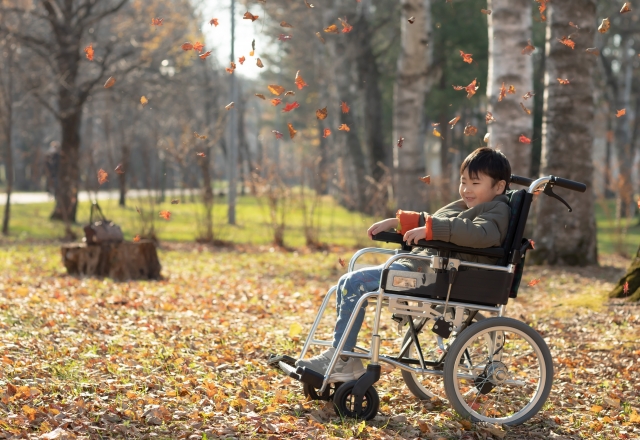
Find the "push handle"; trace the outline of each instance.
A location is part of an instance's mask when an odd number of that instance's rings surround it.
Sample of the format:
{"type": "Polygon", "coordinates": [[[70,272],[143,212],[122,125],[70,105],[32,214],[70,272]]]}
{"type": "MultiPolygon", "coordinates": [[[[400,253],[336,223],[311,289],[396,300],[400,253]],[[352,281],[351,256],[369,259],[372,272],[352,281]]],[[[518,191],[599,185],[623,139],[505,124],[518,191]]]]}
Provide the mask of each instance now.
{"type": "Polygon", "coordinates": [[[511,177],[510,181],[513,183],[525,186],[529,186],[534,180],[532,179],[512,174],[511,177]]]}
{"type": "Polygon", "coordinates": [[[579,192],[585,192],[587,187],[584,183],[582,183],[558,177],[553,177],[551,181],[556,185],[564,188],[579,192]]]}

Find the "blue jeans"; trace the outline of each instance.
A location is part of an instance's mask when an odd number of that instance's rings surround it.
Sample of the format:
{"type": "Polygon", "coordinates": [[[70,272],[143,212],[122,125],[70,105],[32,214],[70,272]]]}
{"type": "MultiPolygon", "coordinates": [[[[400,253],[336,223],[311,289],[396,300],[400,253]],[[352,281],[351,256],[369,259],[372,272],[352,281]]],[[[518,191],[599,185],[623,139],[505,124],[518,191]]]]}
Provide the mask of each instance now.
{"type": "MultiPolygon", "coordinates": [[[[336,298],[337,300],[337,320],[334,331],[333,347],[337,348],[338,344],[344,333],[349,319],[359,298],[365,293],[375,291],[379,288],[380,281],[384,264],[378,266],[365,268],[345,274],[340,279],[337,286],[336,298]]],[[[358,334],[362,326],[365,314],[365,308],[369,302],[365,301],[362,308],[358,311],[356,319],[346,340],[343,350],[352,351],[356,343],[358,334]]],[[[399,263],[395,262],[388,268],[394,270],[410,271],[410,269],[399,263]]]]}

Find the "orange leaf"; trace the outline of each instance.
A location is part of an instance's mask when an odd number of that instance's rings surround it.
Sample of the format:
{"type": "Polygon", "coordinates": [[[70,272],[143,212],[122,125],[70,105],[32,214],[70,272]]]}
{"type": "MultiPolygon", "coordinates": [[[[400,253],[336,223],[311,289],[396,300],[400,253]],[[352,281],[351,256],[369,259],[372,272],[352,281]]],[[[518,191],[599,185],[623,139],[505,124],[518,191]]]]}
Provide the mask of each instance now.
{"type": "Polygon", "coordinates": [[[623,287],[623,292],[625,296],[627,296],[629,292],[629,283],[627,282],[626,281],[623,287]]]}
{"type": "Polygon", "coordinates": [[[105,83],[104,86],[104,88],[109,88],[113,86],[115,84],[116,80],[114,77],[109,77],[105,83]]]}
{"type": "Polygon", "coordinates": [[[345,123],[341,124],[339,128],[337,129],[341,131],[345,131],[349,132],[350,130],[350,129],[347,124],[343,124],[345,123]]]}
{"type": "Polygon", "coordinates": [[[300,91],[303,87],[309,86],[308,85],[301,76],[300,74],[300,70],[299,69],[296,73],[295,78],[295,83],[297,86],[300,91]]]}
{"type": "Polygon", "coordinates": [[[607,32],[610,28],[610,21],[608,18],[604,18],[598,28],[598,31],[603,34],[607,32]]]}
{"type": "Polygon", "coordinates": [[[342,31],[342,33],[349,33],[353,28],[353,26],[347,23],[347,20],[345,16],[345,19],[342,19],[338,18],[343,28],[342,31]]]}
{"type": "Polygon", "coordinates": [[[219,22],[217,18],[213,18],[209,21],[210,25],[216,26],[216,28],[219,24],[219,22]]]}
{"type": "Polygon", "coordinates": [[[159,216],[165,219],[166,220],[170,220],[171,216],[171,212],[166,210],[162,210],[161,212],[160,210],[159,216]]]}
{"type": "Polygon", "coordinates": [[[186,42],[181,45],[182,50],[187,51],[193,49],[193,45],[189,42],[186,42]]]}
{"type": "Polygon", "coordinates": [[[325,128],[323,132],[323,138],[327,138],[331,133],[331,130],[329,128],[325,128]]]}
{"type": "Polygon", "coordinates": [[[575,43],[570,37],[566,37],[564,36],[560,39],[556,39],[559,41],[563,44],[572,49],[576,48],[575,47],[575,43]]]}
{"type": "Polygon", "coordinates": [[[348,113],[350,109],[346,102],[341,102],[341,107],[342,113],[348,113]]]}
{"type": "Polygon", "coordinates": [[[283,112],[289,112],[296,108],[299,108],[299,105],[297,101],[294,101],[294,102],[286,104],[282,111],[283,112]]]}
{"type": "Polygon", "coordinates": [[[140,100],[140,104],[141,103],[143,107],[147,105],[148,104],[148,100],[145,96],[141,96],[140,100]]]}
{"type": "Polygon", "coordinates": [[[529,239],[532,249],[535,249],[535,241],[530,239],[530,241],[529,239]]]}
{"type": "Polygon", "coordinates": [[[250,19],[252,22],[258,19],[258,16],[256,15],[254,15],[249,12],[245,12],[243,19],[250,19]]]}
{"type": "Polygon", "coordinates": [[[159,26],[161,26],[163,23],[163,18],[152,18],[152,25],[159,26]]]}
{"type": "Polygon", "coordinates": [[[197,151],[196,156],[204,158],[206,157],[206,154],[203,152],[198,152],[197,151]]]}
{"type": "Polygon", "coordinates": [[[244,55],[243,57],[242,55],[240,58],[239,56],[238,62],[242,65],[244,63],[245,59],[244,55]]]}
{"type": "Polygon", "coordinates": [[[467,124],[464,129],[464,134],[467,136],[472,136],[477,134],[478,130],[476,127],[469,124],[467,124]]]}
{"type": "Polygon", "coordinates": [[[281,139],[283,138],[283,134],[280,132],[276,130],[272,130],[272,133],[274,133],[276,137],[276,139],[281,139]]]}
{"type": "Polygon", "coordinates": [[[208,51],[204,53],[199,55],[199,58],[204,60],[205,59],[211,55],[211,51],[208,51]]]}
{"type": "Polygon", "coordinates": [[[626,114],[626,109],[620,109],[622,110],[618,110],[616,116],[619,117],[620,117],[626,114]]]}
{"type": "Polygon", "coordinates": [[[515,94],[516,92],[516,90],[514,86],[512,85],[510,85],[508,91],[507,89],[507,93],[511,94],[515,94]]]}
{"type": "Polygon", "coordinates": [[[590,409],[591,412],[597,413],[603,410],[603,407],[598,405],[593,405],[590,409]]]}
{"type": "Polygon", "coordinates": [[[97,173],[97,176],[99,184],[101,185],[108,181],[108,174],[105,170],[101,169],[99,169],[97,173]]]}
{"type": "Polygon", "coordinates": [[[463,61],[470,64],[473,62],[472,55],[473,54],[469,54],[465,53],[461,50],[460,49],[460,54],[463,59],[463,61]]]}
{"type": "Polygon", "coordinates": [[[531,115],[532,111],[525,106],[524,105],[521,101],[520,105],[523,110],[527,115],[531,115]]]}
{"type": "Polygon", "coordinates": [[[255,93],[255,97],[256,96],[263,100],[266,100],[266,98],[263,94],[255,93]]]}
{"type": "Polygon", "coordinates": [[[536,94],[531,91],[527,92],[524,96],[523,94],[523,99],[526,100],[533,97],[536,94]]]}
{"type": "Polygon", "coordinates": [[[426,175],[428,176],[420,177],[420,180],[426,184],[430,184],[431,182],[431,180],[430,175],[426,175]]]}
{"type": "Polygon", "coordinates": [[[256,64],[259,68],[263,68],[264,66],[260,58],[258,56],[256,63],[256,64]]]}
{"type": "Polygon", "coordinates": [[[470,98],[469,99],[475,94],[478,87],[476,83],[478,79],[474,79],[469,85],[465,87],[463,86],[457,86],[453,85],[454,90],[466,90],[467,92],[467,98],[470,98]]]}
{"type": "Polygon", "coordinates": [[[404,137],[400,137],[400,139],[398,139],[397,143],[397,147],[400,148],[403,146],[403,143],[405,139],[404,137]]]}
{"type": "Polygon", "coordinates": [[[532,287],[536,285],[540,282],[540,279],[532,279],[532,280],[528,282],[528,286],[532,287]]]}
{"type": "Polygon", "coordinates": [[[433,134],[437,137],[441,137],[441,133],[435,128],[433,130],[433,134]]]}
{"type": "Polygon", "coordinates": [[[526,47],[522,50],[521,54],[526,55],[531,55],[532,52],[535,51],[535,46],[532,45],[531,40],[528,40],[528,43],[526,47]]]}
{"type": "Polygon", "coordinates": [[[326,107],[321,109],[316,110],[316,115],[317,119],[322,120],[326,119],[326,118],[328,114],[327,109],[326,107]]]}
{"type": "Polygon", "coordinates": [[[279,98],[275,98],[271,100],[272,105],[275,106],[279,105],[282,101],[283,100],[279,98]]]}
{"type": "Polygon", "coordinates": [[[570,81],[567,79],[565,79],[557,78],[558,82],[562,85],[566,85],[570,84],[570,81]]]}
{"type": "Polygon", "coordinates": [[[501,87],[498,99],[498,102],[501,102],[504,97],[506,97],[506,90],[505,83],[503,82],[501,87]]]}
{"type": "Polygon", "coordinates": [[[204,50],[204,46],[201,42],[197,42],[193,44],[193,49],[200,53],[202,53],[203,48],[204,50]]]}
{"type": "Polygon", "coordinates": [[[288,128],[290,136],[290,137],[292,140],[295,136],[297,132],[294,128],[292,124],[291,123],[287,123],[288,128]]]}
{"type": "Polygon", "coordinates": [[[340,32],[335,24],[333,24],[324,29],[324,32],[329,33],[333,33],[337,34],[340,32]]]}
{"type": "Polygon", "coordinates": [[[482,9],[479,11],[483,14],[487,15],[491,15],[492,11],[490,10],[482,9]]]}
{"type": "Polygon", "coordinates": [[[139,242],[140,240],[141,239],[139,234],[138,234],[134,236],[133,241],[134,242],[139,242]]]}
{"type": "Polygon", "coordinates": [[[86,47],[85,47],[84,51],[88,60],[93,61],[94,57],[94,51],[92,46],[91,44],[86,47]]]}
{"type": "Polygon", "coordinates": [[[346,265],[345,260],[344,260],[341,258],[340,257],[338,261],[342,268],[343,266],[343,269],[346,265]]]}
{"type": "Polygon", "coordinates": [[[456,117],[449,121],[448,123],[451,127],[452,130],[460,119],[460,116],[456,116],[456,117]]]}
{"type": "Polygon", "coordinates": [[[280,96],[284,91],[285,93],[285,88],[281,86],[277,85],[268,85],[268,90],[273,94],[277,96],[280,96]]]}
{"type": "Polygon", "coordinates": [[[622,9],[620,11],[621,14],[623,14],[631,11],[630,4],[625,2],[623,5],[622,9]]]}
{"type": "Polygon", "coordinates": [[[520,143],[530,144],[532,140],[523,135],[520,135],[519,140],[520,143]]]}
{"type": "Polygon", "coordinates": [[[124,174],[125,172],[123,168],[123,164],[121,163],[119,164],[118,164],[114,170],[117,174],[124,174]]]}

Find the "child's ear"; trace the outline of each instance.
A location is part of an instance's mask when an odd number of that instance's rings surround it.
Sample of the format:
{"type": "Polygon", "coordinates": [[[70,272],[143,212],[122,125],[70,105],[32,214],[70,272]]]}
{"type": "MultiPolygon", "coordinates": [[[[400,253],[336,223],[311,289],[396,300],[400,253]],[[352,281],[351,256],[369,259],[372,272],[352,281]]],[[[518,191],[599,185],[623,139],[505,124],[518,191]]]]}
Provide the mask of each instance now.
{"type": "Polygon", "coordinates": [[[505,180],[501,180],[497,183],[498,189],[497,187],[498,193],[498,194],[502,194],[505,192],[506,182],[505,180]]]}

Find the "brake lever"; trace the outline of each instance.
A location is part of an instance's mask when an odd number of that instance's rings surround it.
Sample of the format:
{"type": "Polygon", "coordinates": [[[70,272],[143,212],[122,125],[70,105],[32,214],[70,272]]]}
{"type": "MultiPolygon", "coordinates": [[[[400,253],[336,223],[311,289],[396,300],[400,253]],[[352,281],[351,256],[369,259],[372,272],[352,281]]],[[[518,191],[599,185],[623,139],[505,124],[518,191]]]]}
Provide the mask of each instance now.
{"type": "Polygon", "coordinates": [[[553,182],[550,181],[550,182],[546,184],[543,193],[560,201],[567,207],[569,212],[572,212],[572,209],[566,201],[552,191],[553,186],[553,182]]]}

